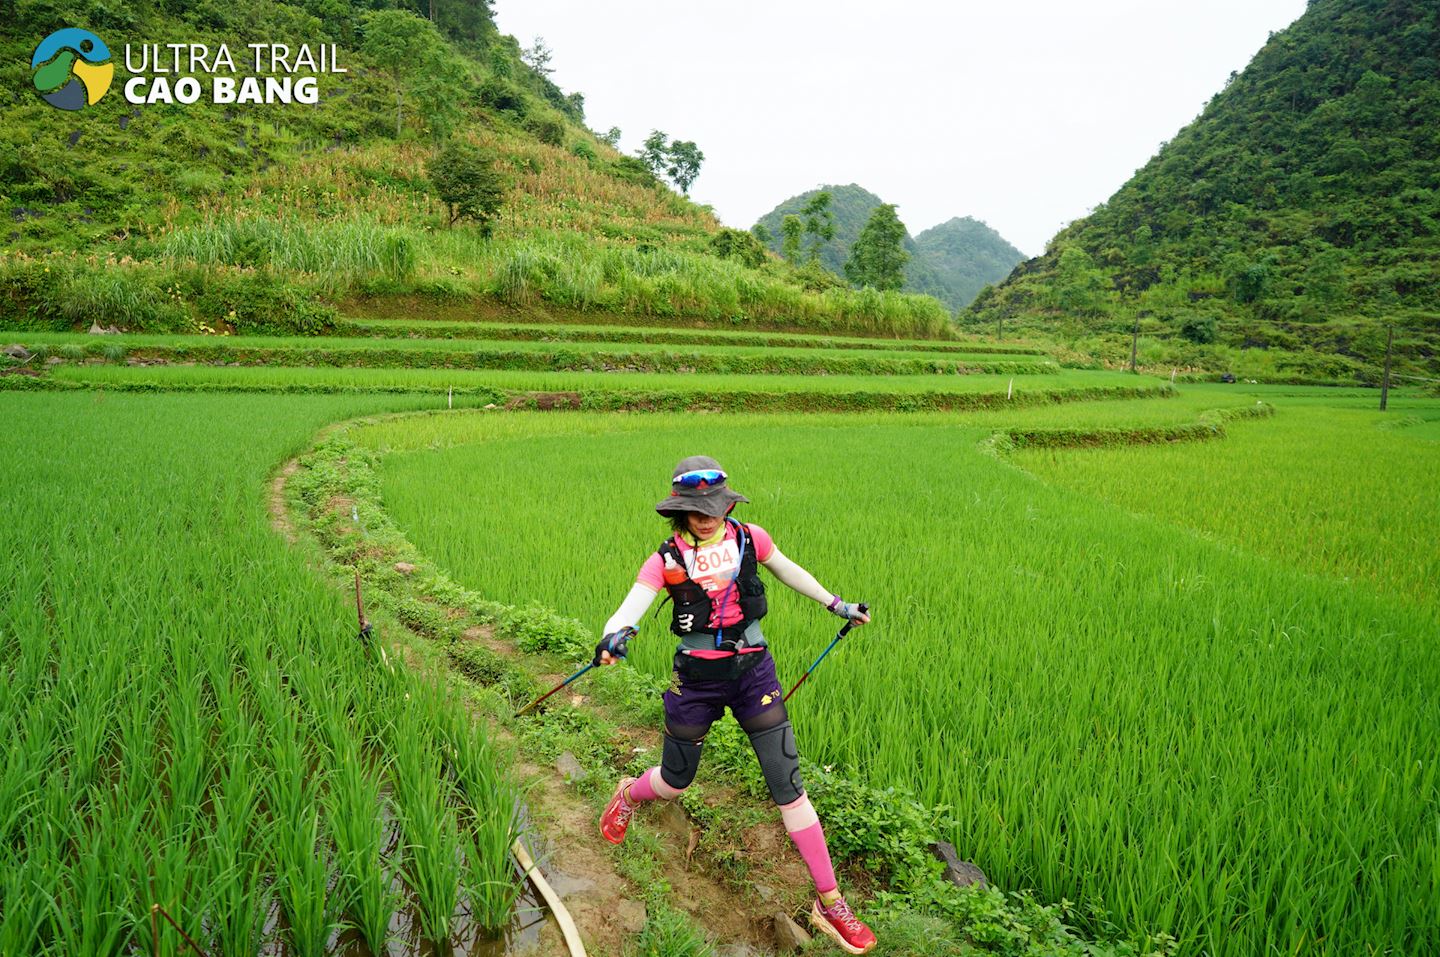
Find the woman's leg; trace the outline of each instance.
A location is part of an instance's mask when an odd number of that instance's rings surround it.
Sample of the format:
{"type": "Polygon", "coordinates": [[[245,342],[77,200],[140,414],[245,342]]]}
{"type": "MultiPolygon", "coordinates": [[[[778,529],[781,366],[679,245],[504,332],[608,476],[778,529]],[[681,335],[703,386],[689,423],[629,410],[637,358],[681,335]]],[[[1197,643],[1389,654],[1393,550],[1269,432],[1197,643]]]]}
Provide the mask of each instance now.
{"type": "Polygon", "coordinates": [[[654,800],[670,800],[676,798],[693,782],[698,766],[704,737],[708,734],[710,724],[696,725],[667,723],[663,736],[661,763],[643,773],[627,787],[625,797],[631,804],[654,800]]]}
{"type": "Polygon", "coordinates": [[[819,818],[804,791],[793,733],[783,702],[778,702],[739,722],[750,739],[773,799],[779,808],[784,826],[805,862],[821,899],[838,897],[837,882],[819,818]]]}
{"type": "Polygon", "coordinates": [[[757,679],[737,697],[736,718],[749,737],[773,799],[778,806],[786,830],[806,864],[816,888],[817,900],[812,904],[810,923],[849,953],[864,954],[876,945],[875,935],[852,911],[841,896],[821,824],[804,790],[793,731],[771,665],[767,662],[752,669],[757,679]]]}
{"type": "Polygon", "coordinates": [[[663,738],[661,763],[648,769],[637,778],[623,778],[601,817],[600,830],[605,839],[617,845],[623,841],[629,821],[639,804],[649,801],[675,799],[693,782],[698,767],[703,740],[714,720],[723,715],[723,703],[728,690],[722,682],[718,688],[709,687],[713,682],[682,685],[677,672],[672,688],[663,697],[667,722],[663,738]]]}

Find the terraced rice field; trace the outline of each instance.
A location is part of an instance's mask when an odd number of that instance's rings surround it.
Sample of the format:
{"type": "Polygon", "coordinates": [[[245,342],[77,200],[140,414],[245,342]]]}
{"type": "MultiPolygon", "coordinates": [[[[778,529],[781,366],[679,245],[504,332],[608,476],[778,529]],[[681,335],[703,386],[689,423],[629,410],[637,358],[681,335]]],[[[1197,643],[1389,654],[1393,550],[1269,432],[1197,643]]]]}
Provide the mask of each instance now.
{"type": "Polygon", "coordinates": [[[858,350],[843,348],[798,348],[714,345],[672,345],[643,342],[618,344],[434,339],[304,338],[245,336],[147,335],[90,336],[77,333],[37,332],[14,336],[20,345],[68,358],[105,358],[109,353],[147,361],[232,363],[248,365],[426,367],[509,369],[557,369],[611,371],[893,375],[1007,372],[1035,374],[1057,371],[1055,363],[1041,356],[980,353],[858,350]]]}
{"type": "MultiPolygon", "coordinates": [[[[1432,757],[1440,717],[1436,603],[1440,401],[1400,396],[1382,419],[1369,392],[1195,386],[1045,365],[1046,357],[944,343],[699,333],[571,327],[550,343],[496,323],[474,338],[263,340],[4,333],[67,360],[38,376],[0,376],[9,561],[0,575],[0,721],[12,740],[0,778],[0,954],[150,953],[150,905],[156,902],[217,953],[422,953],[446,939],[461,952],[511,919],[516,884],[505,853],[515,827],[516,787],[488,739],[449,692],[403,660],[382,661],[355,642],[353,604],[270,524],[269,478],[328,424],[372,413],[430,411],[355,427],[352,437],[379,452],[384,505],[418,547],[465,586],[497,602],[536,602],[598,630],[664,532],[652,509],[674,460],[701,451],[720,457],[753,503],[740,510],[829,586],[873,605],[877,620],[840,649],[791,704],[804,754],[875,786],[903,785],[953,818],[947,835],[1003,889],[1034,888],[1092,935],[1147,947],[1164,930],[1182,955],[1421,953],[1440,933],[1431,902],[1440,896],[1440,781],[1432,757]],[[661,356],[663,372],[410,368],[481,353],[520,363],[661,356]],[[284,366],[119,365],[147,348],[178,362],[277,358],[284,366]],[[895,374],[915,363],[974,364],[973,375],[895,374]],[[1201,440],[1093,449],[1034,447],[1180,437],[1201,440]],[[1205,416],[1271,408],[1268,419],[1205,416]]],[[[785,590],[772,590],[771,640],[788,684],[830,639],[835,621],[785,590]]],[[[668,672],[670,641],[659,618],[645,627],[630,662],[658,679],[668,672]]],[[[180,953],[180,936],[164,929],[159,951],[180,953]]]]}
{"type": "MultiPolygon", "coordinates": [[[[1090,928],[1172,932],[1186,954],[1411,952],[1435,934],[1437,773],[1431,755],[1439,717],[1434,595],[1343,581],[1302,561],[1277,561],[1091,496],[1046,484],[979,448],[995,424],[1067,428],[1084,423],[1084,405],[962,417],[756,418],[460,416],[374,426],[365,440],[388,450],[383,467],[385,503],[422,549],[478,591],[543,603],[598,629],[664,533],[651,511],[671,461],[702,450],[722,460],[753,503],[740,509],[832,588],[874,604],[876,624],[793,703],[800,745],[809,754],[879,784],[902,783],[955,812],[954,841],[1005,886],[1037,886],[1045,899],[1077,901],[1090,928]]],[[[1340,397],[1230,427],[1242,440],[1102,453],[1142,458],[1179,452],[1214,465],[1186,470],[1187,482],[1212,491],[1264,455],[1242,437],[1325,427],[1346,455],[1374,455],[1387,435],[1340,397]]],[[[1301,494],[1387,501],[1416,528],[1434,527],[1434,506],[1410,488],[1435,473],[1440,447],[1414,445],[1412,468],[1318,475],[1302,466],[1269,480],[1301,494]]],[[[830,618],[781,589],[769,633],[788,684],[830,639],[830,618]]],[[[1333,552],[1364,556],[1373,546],[1347,532],[1363,512],[1352,508],[1312,532],[1333,552]]],[[[659,620],[644,632],[631,661],[659,676],[667,670],[671,642],[659,620]]],[[[1419,582],[1437,558],[1433,536],[1395,548],[1404,581],[1419,582]]],[[[1245,516],[1285,548],[1292,517],[1262,499],[1245,516]]],[[[1253,397],[1202,389],[1187,408],[1253,404],[1253,397]]],[[[1132,472],[1124,488],[1157,484],[1157,473],[1129,465],[1095,470],[1132,472]]],[[[1182,407],[1166,399],[1152,421],[1175,422],[1182,407]]],[[[1060,474],[1076,452],[1047,459],[1060,474]]]]}
{"type": "Polygon", "coordinates": [[[343,334],[399,338],[411,337],[424,338],[628,343],[637,342],[696,345],[721,345],[921,352],[1006,355],[1044,355],[1044,349],[1020,344],[963,341],[883,339],[759,332],[713,328],[689,328],[682,326],[644,327],[562,324],[527,324],[447,321],[419,319],[351,319],[343,322],[343,334]]]}

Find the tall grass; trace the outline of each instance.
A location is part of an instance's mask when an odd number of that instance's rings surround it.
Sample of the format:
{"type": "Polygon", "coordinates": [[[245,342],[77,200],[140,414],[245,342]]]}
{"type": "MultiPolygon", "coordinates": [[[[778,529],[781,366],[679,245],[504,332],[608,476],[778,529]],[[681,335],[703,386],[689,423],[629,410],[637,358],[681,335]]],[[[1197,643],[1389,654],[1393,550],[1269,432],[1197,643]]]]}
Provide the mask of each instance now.
{"type": "Polygon", "coordinates": [[[353,283],[375,275],[397,283],[410,277],[416,269],[416,247],[411,233],[361,220],[309,223],[286,220],[243,218],[228,220],[217,220],[178,229],[168,234],[159,245],[160,256],[171,261],[271,269],[323,277],[329,290],[336,293],[353,283]]]}

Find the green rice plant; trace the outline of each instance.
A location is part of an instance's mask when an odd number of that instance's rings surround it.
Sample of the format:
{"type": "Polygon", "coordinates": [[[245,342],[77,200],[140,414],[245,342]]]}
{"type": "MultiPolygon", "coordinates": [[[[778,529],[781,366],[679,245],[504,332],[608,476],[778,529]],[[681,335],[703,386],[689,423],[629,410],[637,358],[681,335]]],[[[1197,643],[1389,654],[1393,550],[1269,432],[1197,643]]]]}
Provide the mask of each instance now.
{"type": "Polygon", "coordinates": [[[274,823],[261,812],[266,789],[257,761],[260,745],[258,728],[243,718],[243,711],[227,709],[220,711],[232,720],[225,733],[225,760],[213,805],[214,827],[210,840],[212,870],[224,876],[211,916],[213,940],[218,951],[225,954],[247,954],[258,952],[274,892],[265,879],[267,868],[262,849],[269,841],[274,823]]]}
{"type": "Polygon", "coordinates": [[[333,924],[333,902],[329,893],[330,877],[326,849],[319,830],[318,791],[327,778],[322,770],[311,765],[296,734],[296,721],[287,714],[287,720],[272,729],[267,746],[267,758],[274,771],[266,780],[266,803],[271,816],[270,833],[276,873],[277,894],[287,917],[290,948],[302,955],[324,955],[333,924]]]}
{"type": "Polygon", "coordinates": [[[62,893],[56,879],[58,872],[44,852],[57,850],[54,846],[27,847],[22,850],[17,848],[0,857],[0,887],[5,905],[0,911],[0,952],[19,954],[37,953],[41,950],[46,924],[52,913],[53,903],[62,893]]]}
{"type": "Polygon", "coordinates": [[[353,736],[332,717],[327,725],[327,736],[332,743],[334,770],[325,799],[329,830],[335,846],[337,873],[337,909],[348,911],[373,953],[385,951],[391,919],[400,902],[393,888],[397,865],[395,859],[385,860],[384,849],[386,828],[384,813],[389,799],[382,793],[380,776],[368,769],[353,736]]]}
{"type": "Polygon", "coordinates": [[[53,903],[54,937],[53,948],[60,953],[103,954],[119,953],[132,934],[132,925],[124,919],[134,897],[134,889],[127,884],[121,871],[111,860],[120,848],[129,848],[131,837],[139,827],[139,812],[135,809],[126,812],[105,801],[97,801],[89,823],[71,819],[66,830],[71,833],[84,833],[86,838],[77,851],[73,865],[66,869],[64,888],[53,903]]]}
{"type": "Polygon", "coordinates": [[[517,836],[520,796],[509,779],[506,768],[487,741],[468,718],[453,711],[436,710],[447,759],[454,772],[460,804],[459,826],[465,866],[462,882],[471,918],[485,933],[496,937],[509,925],[520,888],[509,855],[511,846],[517,836]]]}
{"type": "MultiPolygon", "coordinates": [[[[801,753],[879,787],[898,782],[955,818],[946,835],[1002,887],[1034,889],[1038,900],[1074,901],[1073,920],[1088,931],[1145,948],[1170,933],[1176,952],[1238,957],[1254,953],[1416,952],[1433,934],[1440,844],[1429,823],[1440,806],[1440,772],[1425,756],[1425,732],[1440,723],[1440,665],[1428,646],[1440,617],[1433,594],[1412,595],[1406,585],[1433,576],[1434,541],[1409,539],[1387,559],[1411,569],[1371,584],[1307,570],[1288,529],[1296,501],[1365,502],[1379,494],[1408,528],[1427,529],[1437,521],[1424,477],[1440,467],[1436,446],[1414,438],[1386,457],[1414,462],[1384,477],[1357,464],[1406,430],[1373,430],[1375,414],[1343,415],[1347,398],[1312,392],[1320,406],[1268,452],[1253,454],[1235,435],[1263,434],[1288,417],[1283,397],[1274,418],[1229,427],[1230,438],[1184,449],[1211,464],[1183,469],[1184,491],[1151,496],[1165,515],[1186,515],[1185,497],[1245,486],[1252,459],[1301,463],[1299,470],[1259,470],[1277,494],[1237,518],[1290,550],[1284,563],[1253,554],[1232,531],[1219,543],[1096,498],[1049,486],[979,448],[996,427],[1126,424],[1126,404],[1002,409],[958,417],[707,417],[703,441],[753,503],[739,509],[829,587],[871,602],[876,621],[854,633],[790,704],[801,753]],[[1286,449],[1289,441],[1316,443],[1315,461],[1346,449],[1333,473],[1286,449]]],[[[460,582],[511,602],[534,601],[599,629],[664,531],[649,515],[672,462],[695,451],[694,417],[453,415],[398,421],[353,432],[355,439],[393,449],[381,461],[382,497],[413,543],[460,582]],[[571,491],[574,461],[588,462],[587,481],[606,490],[606,507],[591,515],[553,509],[571,491]],[[604,542],[603,557],[551,547],[560,541],[604,542]],[[504,481],[518,460],[527,464],[524,487],[504,481]]],[[[815,604],[775,587],[765,629],[788,686],[834,634],[815,604]]],[[[1367,513],[1357,503],[1327,524],[1300,526],[1317,556],[1343,553],[1367,513]]],[[[1192,422],[1219,393],[1200,390],[1162,403],[1131,403],[1131,421],[1192,422]]],[[[663,681],[674,644],[657,625],[633,643],[629,664],[663,681]]],[[[1163,470],[1128,465],[1118,489],[1158,483],[1163,470]]],[[[1171,455],[1179,446],[1135,449],[1135,456],[1171,455]]],[[[1426,408],[1427,399],[1404,399],[1400,412],[1426,408]]]]}
{"type": "Polygon", "coordinates": [[[438,704],[435,690],[416,687],[413,698],[397,710],[392,731],[400,740],[422,743],[395,754],[392,766],[395,785],[396,808],[401,822],[405,852],[402,873],[407,886],[416,896],[422,930],[429,941],[447,940],[458,901],[458,890],[461,880],[461,848],[448,780],[439,754],[433,746],[434,714],[438,704]]]}

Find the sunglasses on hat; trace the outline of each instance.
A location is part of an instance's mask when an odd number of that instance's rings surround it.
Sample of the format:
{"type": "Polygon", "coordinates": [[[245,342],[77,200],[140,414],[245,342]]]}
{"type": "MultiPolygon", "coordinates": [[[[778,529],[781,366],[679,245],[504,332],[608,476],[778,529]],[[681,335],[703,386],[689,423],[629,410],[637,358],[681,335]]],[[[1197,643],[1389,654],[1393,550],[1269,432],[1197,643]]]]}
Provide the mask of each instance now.
{"type": "Polygon", "coordinates": [[[700,488],[723,483],[728,476],[723,470],[715,469],[703,469],[689,471],[672,478],[672,484],[678,486],[686,488],[700,488]]]}

